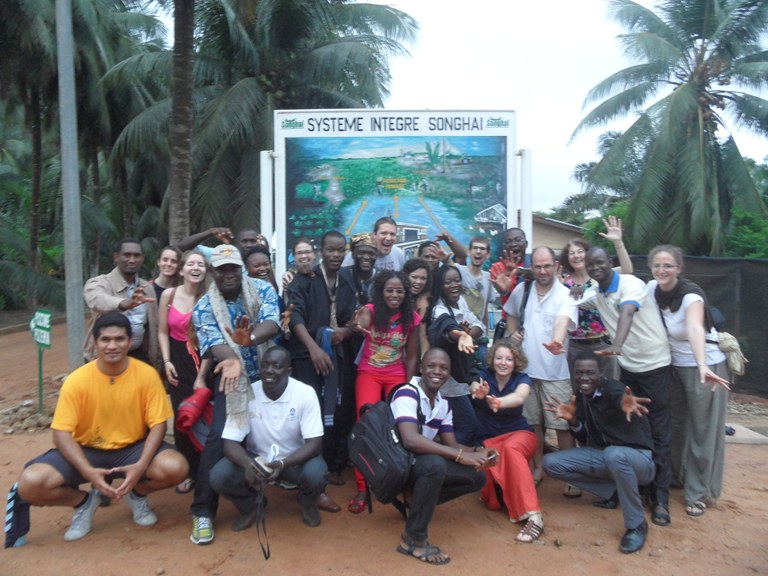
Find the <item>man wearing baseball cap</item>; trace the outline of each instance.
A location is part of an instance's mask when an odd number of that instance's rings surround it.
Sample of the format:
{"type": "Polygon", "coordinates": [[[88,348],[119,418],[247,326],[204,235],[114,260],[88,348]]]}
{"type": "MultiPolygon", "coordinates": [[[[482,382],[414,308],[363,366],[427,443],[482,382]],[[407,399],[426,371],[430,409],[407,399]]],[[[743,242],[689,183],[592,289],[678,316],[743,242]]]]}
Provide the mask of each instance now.
{"type": "Polygon", "coordinates": [[[268,282],[244,276],[242,256],[236,246],[224,243],[214,248],[209,258],[213,282],[206,293],[194,307],[192,317],[199,343],[201,357],[211,355],[215,361],[214,418],[200,461],[191,508],[193,515],[193,528],[190,540],[196,544],[209,544],[214,537],[212,520],[217,510],[218,496],[210,486],[209,477],[212,466],[223,457],[221,435],[226,419],[247,422],[248,391],[252,382],[259,380],[259,357],[278,333],[279,311],[276,291],[268,282]]]}

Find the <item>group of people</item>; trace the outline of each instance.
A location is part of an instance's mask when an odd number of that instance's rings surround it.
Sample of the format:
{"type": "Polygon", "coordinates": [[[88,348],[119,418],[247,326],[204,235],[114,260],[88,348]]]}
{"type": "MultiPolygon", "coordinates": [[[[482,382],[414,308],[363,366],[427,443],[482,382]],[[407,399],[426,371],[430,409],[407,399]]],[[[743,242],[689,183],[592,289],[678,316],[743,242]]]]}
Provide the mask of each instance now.
{"type": "MultiPolygon", "coordinates": [[[[16,512],[5,540],[21,543],[28,528],[28,505],[72,505],[75,513],[64,540],[76,540],[88,534],[97,507],[124,498],[140,526],[157,522],[146,495],[165,487],[192,494],[192,543],[211,543],[220,494],[232,501],[239,513],[231,528],[236,531],[252,526],[263,511],[265,483],[297,490],[303,523],[313,528],[321,524],[321,512],[337,513],[342,509],[325,490],[328,484],[345,485],[348,434],[365,406],[388,398],[403,445],[415,455],[409,480],[410,504],[398,551],[431,564],[447,564],[449,556],[428,541],[428,526],[437,504],[477,490],[489,510],[506,509],[510,521],[523,524],[516,541],[534,543],[545,530],[537,486],[545,476],[565,480],[564,496],[579,497],[582,489],[597,495],[596,506],[623,509],[625,530],[619,549],[632,553],[643,547],[648,527],[642,505],[643,494],[651,501],[651,522],[669,525],[669,489],[674,482],[684,487],[686,512],[696,518],[722,490],[725,409],[729,376],[702,290],[682,276],[682,252],[673,246],[658,246],[648,257],[654,280],[647,286],[635,276],[621,238],[621,222],[610,218],[603,236],[614,244],[621,264],[617,271],[607,250],[574,239],[558,254],[544,245],[528,254],[526,234],[516,227],[504,231],[501,257],[489,267],[490,239],[475,236],[466,247],[446,232],[423,244],[411,260],[395,245],[397,228],[391,217],[381,217],[371,233],[356,234],[349,240],[336,230],[324,233],[317,248],[305,237],[295,241],[292,268],[277,281],[267,240],[255,230],[208,229],[160,252],[157,277],[149,283],[138,277],[144,256],[140,242],[127,238],[116,245],[112,272],[88,280],[83,294],[94,318],[85,347],[86,364],[66,378],[52,424],[55,448],[28,463],[9,496],[9,509],[16,512]],[[498,296],[503,308],[502,330],[488,334],[489,309],[498,296]],[[545,454],[545,430],[554,430],[559,450],[545,454]],[[169,416],[175,416],[174,447],[163,441],[169,416]],[[191,407],[200,421],[185,427],[191,407]],[[212,237],[220,243],[212,248],[202,244],[212,237]]],[[[357,515],[366,508],[365,476],[355,469],[355,488],[346,509],[357,515]]]]}

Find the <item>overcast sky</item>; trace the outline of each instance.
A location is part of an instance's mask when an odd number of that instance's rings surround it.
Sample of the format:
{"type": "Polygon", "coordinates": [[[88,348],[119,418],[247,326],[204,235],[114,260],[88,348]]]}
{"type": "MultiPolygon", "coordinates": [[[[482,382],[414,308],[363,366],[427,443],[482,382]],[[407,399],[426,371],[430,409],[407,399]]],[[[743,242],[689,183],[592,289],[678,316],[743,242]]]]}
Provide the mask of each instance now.
{"type": "MultiPolygon", "coordinates": [[[[583,132],[569,145],[571,134],[588,109],[581,109],[587,92],[604,78],[632,64],[623,55],[617,36],[624,30],[607,18],[607,0],[550,0],[546,1],[474,0],[368,0],[393,6],[413,16],[420,26],[417,43],[410,47],[410,57],[391,59],[392,85],[386,107],[392,109],[491,109],[514,110],[517,116],[517,147],[532,150],[533,209],[546,210],[559,204],[570,194],[579,192],[579,185],[569,177],[578,163],[597,159],[595,151],[597,137],[608,128],[623,129],[631,119],[614,126],[583,132]]],[[[738,134],[736,138],[744,154],[759,160],[768,155],[768,142],[738,134]]],[[[654,1],[640,0],[640,4],[653,7],[654,1]]]]}

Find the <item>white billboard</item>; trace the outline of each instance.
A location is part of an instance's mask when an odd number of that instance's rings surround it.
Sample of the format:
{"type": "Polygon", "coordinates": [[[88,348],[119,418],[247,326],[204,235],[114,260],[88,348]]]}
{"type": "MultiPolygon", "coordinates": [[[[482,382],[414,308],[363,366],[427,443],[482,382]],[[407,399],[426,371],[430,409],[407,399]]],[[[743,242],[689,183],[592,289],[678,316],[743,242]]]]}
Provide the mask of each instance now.
{"type": "MultiPolygon", "coordinates": [[[[511,111],[402,111],[356,109],[350,110],[275,111],[274,196],[277,267],[279,274],[285,269],[289,251],[297,237],[308,236],[317,242],[324,231],[336,229],[348,237],[355,233],[372,231],[373,223],[381,216],[391,216],[398,224],[398,244],[408,253],[421,242],[447,230],[464,244],[476,233],[493,237],[506,227],[519,206],[515,199],[515,113],[511,111]]],[[[262,190],[262,208],[270,207],[272,198],[265,198],[262,190]]]]}

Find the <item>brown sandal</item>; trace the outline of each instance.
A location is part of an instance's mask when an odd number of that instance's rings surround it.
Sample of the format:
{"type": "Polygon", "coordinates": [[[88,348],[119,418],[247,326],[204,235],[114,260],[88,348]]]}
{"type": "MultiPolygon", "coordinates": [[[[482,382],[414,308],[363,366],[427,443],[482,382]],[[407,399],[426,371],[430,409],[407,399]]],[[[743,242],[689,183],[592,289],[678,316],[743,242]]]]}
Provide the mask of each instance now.
{"type": "Polygon", "coordinates": [[[516,538],[516,541],[523,543],[532,543],[539,539],[539,537],[543,534],[544,530],[543,522],[541,525],[537,523],[535,519],[531,517],[527,521],[525,525],[516,538]]]}

